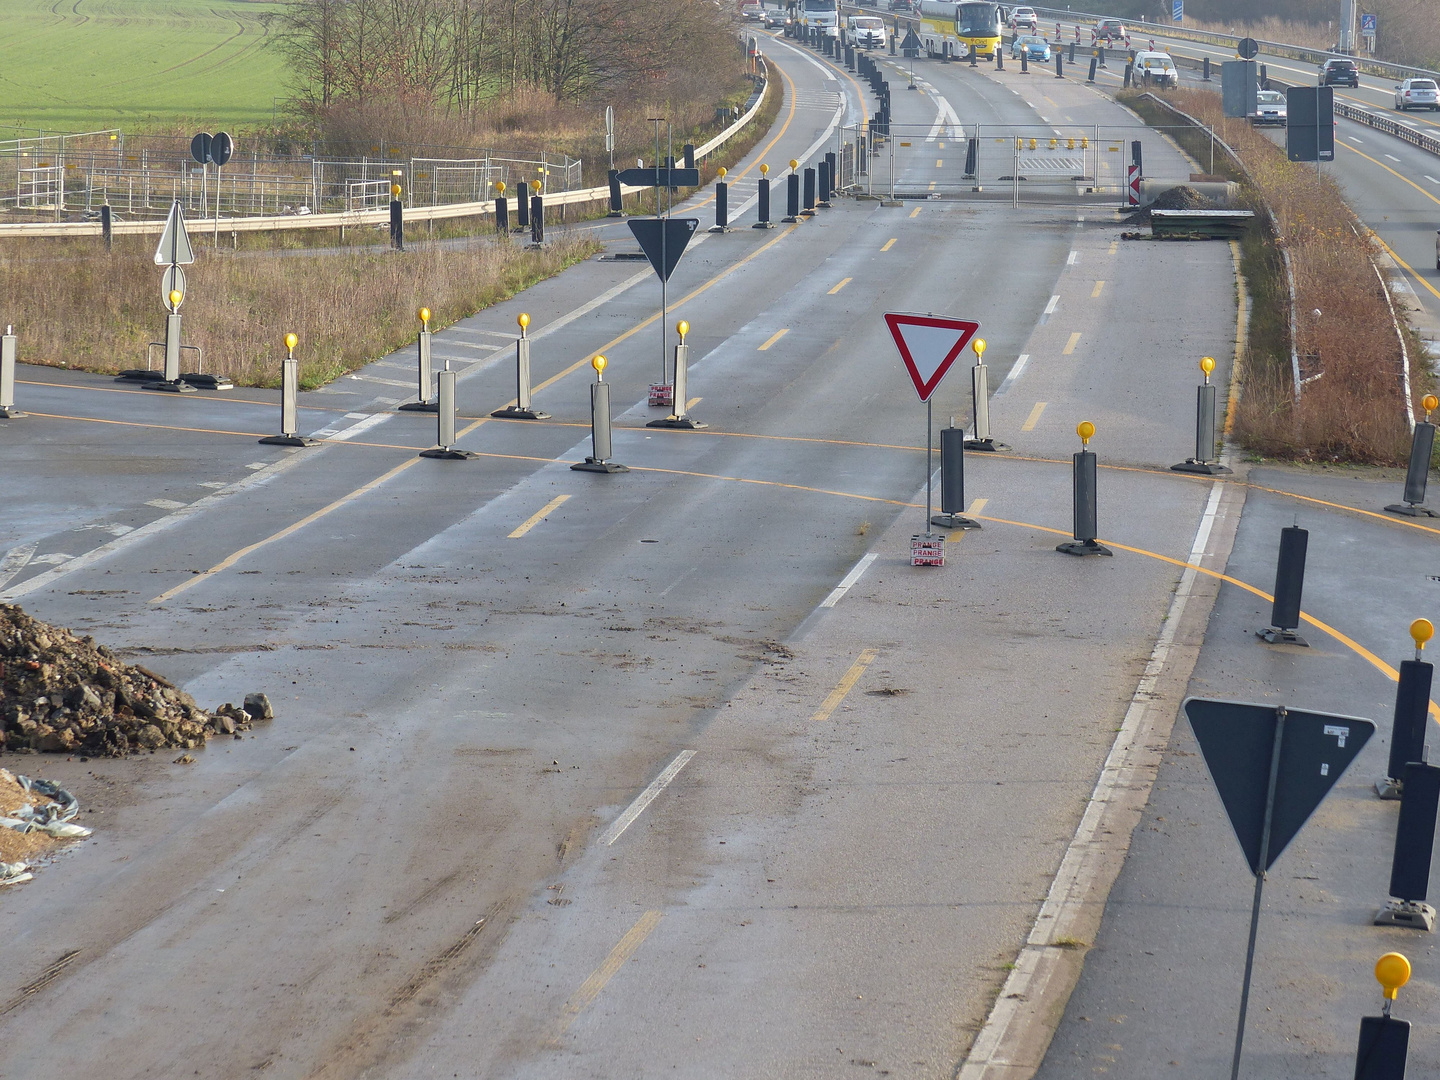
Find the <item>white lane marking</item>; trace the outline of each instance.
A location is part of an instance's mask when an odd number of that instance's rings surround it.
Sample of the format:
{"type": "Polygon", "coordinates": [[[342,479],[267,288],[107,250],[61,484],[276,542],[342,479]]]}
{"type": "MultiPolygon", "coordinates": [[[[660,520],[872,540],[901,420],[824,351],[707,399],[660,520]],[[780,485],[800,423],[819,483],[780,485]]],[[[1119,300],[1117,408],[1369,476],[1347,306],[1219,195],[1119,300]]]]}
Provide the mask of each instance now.
{"type": "Polygon", "coordinates": [[[1402,160],[1397,157],[1386,152],[1383,156],[1394,162],[1398,163],[1402,160]]]}
{"type": "Polygon", "coordinates": [[[0,589],[17,575],[31,560],[38,547],[38,541],[10,549],[0,561],[0,589]]]}
{"type": "Polygon", "coordinates": [[[31,561],[32,564],[43,564],[47,565],[58,566],[73,560],[73,556],[63,553],[56,552],[34,557],[31,561]]]}
{"type": "Polygon", "coordinates": [[[1030,354],[1021,354],[1012,367],[1000,386],[996,391],[994,396],[998,397],[1009,389],[1018,378],[1028,362],[1030,354]]]}
{"type": "Polygon", "coordinates": [[[1425,179],[1433,184],[1440,185],[1440,179],[1436,179],[1436,178],[1427,174],[1424,177],[1425,179]]]}
{"type": "Polygon", "coordinates": [[[687,749],[681,752],[630,805],[601,836],[600,842],[603,847],[612,845],[677,775],[695,755],[696,751],[687,749]]]}
{"type": "Polygon", "coordinates": [[[181,508],[187,504],[175,500],[163,499],[154,499],[146,502],[145,505],[164,510],[175,510],[181,508]]]}
{"type": "Polygon", "coordinates": [[[504,344],[497,344],[470,342],[460,340],[442,335],[442,342],[456,348],[470,349],[478,351],[491,352],[505,348],[504,344]]]}
{"type": "Polygon", "coordinates": [[[865,555],[859,561],[834,589],[829,593],[824,601],[818,606],[822,609],[833,608],[843,597],[859,580],[865,571],[878,557],[877,553],[872,552],[865,555]]]}
{"type": "Polygon", "coordinates": [[[1059,295],[1052,295],[1043,313],[1048,316],[1054,313],[1060,299],[1059,295]]]}
{"type": "Polygon", "coordinates": [[[377,426],[390,418],[390,414],[382,413],[373,414],[343,430],[328,437],[329,441],[343,441],[351,439],[377,426]]]}
{"type": "Polygon", "coordinates": [[[256,462],[245,465],[245,467],[250,470],[255,471],[262,470],[268,467],[269,463],[265,462],[256,462]]]}
{"type": "Polygon", "coordinates": [[[216,490],[223,488],[227,486],[227,482],[221,481],[211,481],[207,482],[200,482],[198,486],[204,487],[209,489],[216,490]]]}
{"type": "Polygon", "coordinates": [[[937,107],[937,116],[925,141],[934,141],[940,137],[951,138],[957,140],[965,138],[964,130],[954,109],[944,97],[935,93],[932,100],[937,107]]]}
{"type": "Polygon", "coordinates": [[[1071,250],[1067,258],[1067,266],[1074,266],[1078,261],[1078,251],[1071,250]]]}
{"type": "Polygon", "coordinates": [[[352,412],[344,414],[345,419],[358,420],[367,419],[370,414],[364,413],[358,413],[352,412]]]}
{"type": "Polygon", "coordinates": [[[383,378],[377,376],[362,374],[350,374],[345,378],[355,381],[362,381],[389,386],[407,388],[415,385],[415,380],[401,381],[383,378]]]}
{"type": "Polygon", "coordinates": [[[1364,141],[1359,138],[1352,136],[1345,136],[1348,140],[1358,144],[1360,144],[1364,141]]]}
{"type": "MultiPolygon", "coordinates": [[[[1008,1050],[1018,1050],[1021,1032],[1010,1033],[1025,1003],[1041,1001],[1047,985],[1062,965],[1056,961],[1064,953],[1057,941],[1092,900],[1089,894],[1108,862],[1115,858],[1114,841],[1102,841],[1112,800],[1128,793],[1141,808],[1148,800],[1160,756],[1148,746],[1154,726],[1147,716],[1197,576],[1196,567],[1204,556],[1223,491],[1223,482],[1214,483],[1183,573],[1155,645],[1085,811],[1028,938],[958,1076],[958,1080],[981,1080],[986,1076],[1007,1074],[1008,1050]],[[1153,764],[1141,757],[1157,759],[1153,764]]],[[[1125,827],[1122,845],[1132,831],[1125,827]]]]}

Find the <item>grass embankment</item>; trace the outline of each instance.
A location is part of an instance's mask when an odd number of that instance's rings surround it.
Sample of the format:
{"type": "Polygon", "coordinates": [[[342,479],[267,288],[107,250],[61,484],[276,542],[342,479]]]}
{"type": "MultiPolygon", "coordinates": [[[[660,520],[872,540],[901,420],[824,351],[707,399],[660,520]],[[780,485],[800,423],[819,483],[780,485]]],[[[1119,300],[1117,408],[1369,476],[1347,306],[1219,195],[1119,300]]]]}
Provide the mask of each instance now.
{"type": "MultiPolygon", "coordinates": [[[[1397,465],[1408,457],[1409,436],[1404,411],[1401,351],[1382,285],[1371,264],[1378,249],[1345,202],[1337,185],[1310,165],[1289,162],[1282,148],[1244,121],[1224,118],[1218,93],[1180,89],[1165,95],[1176,107],[1209,125],[1241,158],[1244,172],[1217,149],[1214,169],[1242,184],[1243,198],[1258,216],[1243,244],[1242,270],[1252,302],[1248,351],[1243,359],[1242,390],[1233,430],[1239,444],[1261,455],[1307,460],[1397,465]],[[1297,319],[1295,341],[1304,380],[1299,401],[1295,400],[1290,349],[1290,306],[1282,248],[1289,253],[1295,277],[1297,319]],[[1265,208],[1274,216],[1273,233],[1265,208]]],[[[1121,98],[1152,124],[1165,127],[1195,160],[1208,162],[1210,137],[1195,128],[1175,128],[1176,118],[1132,92],[1121,98]]],[[[1411,375],[1416,403],[1431,379],[1411,349],[1411,375]]]]}
{"type": "MultiPolygon", "coordinates": [[[[280,254],[214,255],[197,244],[197,262],[187,269],[187,295],[183,305],[185,342],[203,348],[206,371],[228,374],[240,385],[278,385],[285,333],[297,333],[302,385],[311,389],[390,352],[414,338],[420,306],[433,310],[432,328],[438,329],[515,294],[600,250],[589,238],[560,238],[536,253],[515,244],[488,239],[453,248],[417,244],[405,253],[373,251],[307,256],[280,254]]],[[[22,361],[108,372],[144,366],[147,342],[163,339],[164,318],[152,237],[119,237],[108,257],[95,241],[14,241],[0,247],[0,295],[6,296],[5,321],[15,323],[22,361]]]]}
{"type": "Polygon", "coordinates": [[[0,54],[5,57],[4,93],[0,111],[0,135],[15,134],[9,128],[79,131],[113,127],[209,130],[254,128],[271,124],[277,102],[287,95],[284,58],[266,45],[270,35],[264,16],[281,11],[283,3],[252,0],[88,0],[83,4],[55,4],[53,0],[7,0],[0,24],[0,54]]]}

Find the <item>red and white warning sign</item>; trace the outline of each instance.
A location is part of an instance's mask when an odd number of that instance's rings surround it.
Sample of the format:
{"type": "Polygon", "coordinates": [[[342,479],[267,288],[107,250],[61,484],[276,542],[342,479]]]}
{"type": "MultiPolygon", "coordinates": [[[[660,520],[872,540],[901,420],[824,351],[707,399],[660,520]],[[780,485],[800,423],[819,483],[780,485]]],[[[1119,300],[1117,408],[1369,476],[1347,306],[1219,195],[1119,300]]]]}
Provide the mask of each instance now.
{"type": "Polygon", "coordinates": [[[1140,167],[1133,164],[1128,167],[1128,183],[1127,200],[1129,205],[1136,206],[1140,205],[1141,182],[1140,167]]]}
{"type": "Polygon", "coordinates": [[[933,315],[886,313],[884,318],[921,401],[928,401],[951,366],[981,327],[978,322],[933,315]]]}

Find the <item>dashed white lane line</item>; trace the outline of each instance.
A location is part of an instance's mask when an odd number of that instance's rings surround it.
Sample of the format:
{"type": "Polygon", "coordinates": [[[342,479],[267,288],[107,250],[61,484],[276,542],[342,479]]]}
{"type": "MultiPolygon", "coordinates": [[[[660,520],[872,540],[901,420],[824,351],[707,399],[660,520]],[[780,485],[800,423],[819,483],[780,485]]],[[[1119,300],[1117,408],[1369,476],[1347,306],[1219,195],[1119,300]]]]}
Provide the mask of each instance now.
{"type": "Polygon", "coordinates": [[[390,413],[373,414],[343,430],[327,437],[331,441],[343,441],[351,439],[377,426],[390,418],[390,413]]]}
{"type": "Polygon", "coordinates": [[[1074,266],[1078,261],[1078,251],[1071,250],[1067,258],[1067,266],[1074,266]]]}
{"type": "Polygon", "coordinates": [[[860,579],[866,570],[878,558],[878,553],[871,552],[862,557],[852,569],[818,606],[822,609],[833,608],[860,579]]]}
{"type": "Polygon", "coordinates": [[[600,845],[611,846],[671,782],[695,755],[696,751],[687,749],[679,753],[676,757],[629,806],[600,837],[600,845]]]}
{"type": "Polygon", "coordinates": [[[1440,179],[1436,179],[1436,178],[1427,174],[1424,177],[1425,179],[1433,184],[1440,185],[1440,179]]]}
{"type": "Polygon", "coordinates": [[[1021,354],[1011,368],[1006,377],[996,391],[994,396],[998,397],[1009,389],[1020,376],[1029,360],[1029,354],[1021,354]]]}
{"type": "Polygon", "coordinates": [[[1059,295],[1052,295],[1043,313],[1048,316],[1054,313],[1060,299],[1059,295]]]}
{"type": "Polygon", "coordinates": [[[1385,153],[1383,156],[1390,160],[1400,164],[1401,159],[1395,156],[1388,153],[1385,153]]]}

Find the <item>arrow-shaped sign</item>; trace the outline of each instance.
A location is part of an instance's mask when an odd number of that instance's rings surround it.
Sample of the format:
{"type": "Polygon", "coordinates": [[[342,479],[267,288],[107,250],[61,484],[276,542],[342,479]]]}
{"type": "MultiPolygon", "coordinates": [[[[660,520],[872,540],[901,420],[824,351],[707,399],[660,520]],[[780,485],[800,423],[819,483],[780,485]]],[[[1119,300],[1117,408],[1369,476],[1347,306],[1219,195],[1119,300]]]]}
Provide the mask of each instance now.
{"type": "Polygon", "coordinates": [[[179,200],[175,200],[170,211],[154,257],[155,265],[188,265],[195,261],[194,253],[187,233],[179,200]]]}
{"type": "Polygon", "coordinates": [[[932,315],[885,313],[884,318],[921,401],[927,401],[954,362],[979,329],[979,322],[932,315]]]}
{"type": "Polygon", "coordinates": [[[627,169],[619,172],[618,179],[621,184],[634,187],[668,187],[674,189],[682,187],[699,187],[700,180],[698,167],[694,169],[661,167],[648,169],[641,168],[627,169]]]}
{"type": "Polygon", "coordinates": [[[667,282],[690,240],[698,229],[699,220],[694,218],[630,218],[628,224],[653,268],[663,282],[667,282]]]}

